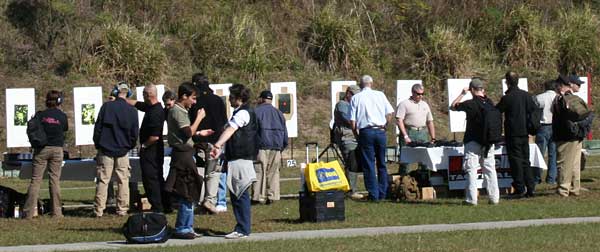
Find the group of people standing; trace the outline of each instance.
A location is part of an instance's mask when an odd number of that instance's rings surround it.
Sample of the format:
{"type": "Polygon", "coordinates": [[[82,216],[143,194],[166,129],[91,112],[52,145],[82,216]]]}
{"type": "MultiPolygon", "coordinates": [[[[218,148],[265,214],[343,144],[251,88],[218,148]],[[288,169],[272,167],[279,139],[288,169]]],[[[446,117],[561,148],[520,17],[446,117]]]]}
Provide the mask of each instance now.
{"type": "MultiPolygon", "coordinates": [[[[226,211],[225,193],[228,187],[237,225],[225,238],[234,239],[247,237],[251,233],[250,189],[254,183],[253,198],[259,203],[272,203],[279,200],[279,173],[281,153],[287,146],[287,130],[283,113],[271,105],[272,93],[266,90],[261,93],[257,108],[251,107],[251,89],[241,84],[233,84],[230,88],[229,103],[234,109],[231,118],[227,118],[225,101],[210,90],[208,78],[202,74],[195,74],[190,82],[184,82],[177,88],[177,93],[166,91],[162,98],[166,108],[160,104],[156,86],[151,84],[145,86],[143,92],[143,102],[131,99],[132,91],[127,83],[118,83],[111,92],[111,98],[100,108],[95,124],[93,139],[97,152],[97,185],[93,212],[95,217],[102,217],[105,213],[108,189],[114,171],[117,188],[116,214],[120,216],[128,215],[129,207],[129,179],[130,175],[129,152],[139,144],[140,165],[143,185],[153,212],[172,212],[171,206],[174,201],[178,207],[174,238],[193,239],[200,236],[193,229],[195,204],[199,203],[209,212],[214,214],[226,211]],[[165,181],[163,174],[165,150],[163,139],[163,125],[166,120],[168,129],[167,139],[171,160],[169,173],[165,181]],[[145,113],[141,124],[138,128],[137,109],[145,113]],[[199,167],[204,168],[204,174],[198,174],[199,167]],[[204,188],[204,199],[200,199],[204,188]]],[[[34,171],[28,191],[28,198],[24,210],[26,218],[33,218],[39,194],[39,187],[45,168],[49,168],[53,216],[62,217],[59,182],[63,156],[64,132],[68,129],[67,116],[59,109],[63,99],[59,91],[50,91],[47,96],[47,109],[38,113],[49,140],[47,145],[34,151],[34,171]]]]}

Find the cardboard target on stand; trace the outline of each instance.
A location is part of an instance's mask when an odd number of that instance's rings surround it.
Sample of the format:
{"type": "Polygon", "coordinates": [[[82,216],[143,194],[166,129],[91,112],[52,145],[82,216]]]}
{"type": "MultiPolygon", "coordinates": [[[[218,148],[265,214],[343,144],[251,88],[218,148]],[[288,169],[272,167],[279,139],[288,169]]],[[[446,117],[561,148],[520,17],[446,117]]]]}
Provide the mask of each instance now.
{"type": "MultiPolygon", "coordinates": [[[[461,93],[464,88],[469,86],[471,79],[447,79],[448,101],[448,108],[452,103],[461,93]]],[[[466,113],[461,111],[455,111],[449,110],[449,124],[450,132],[464,132],[466,127],[466,113]]],[[[468,93],[463,97],[461,101],[472,99],[472,96],[470,92],[466,92],[468,93]]]]}
{"type": "Polygon", "coordinates": [[[282,112],[286,120],[286,126],[288,133],[288,137],[293,138],[298,136],[297,115],[297,101],[296,86],[296,82],[277,82],[271,83],[271,87],[270,89],[273,94],[273,99],[272,104],[282,112]]]}
{"type": "Polygon", "coordinates": [[[231,83],[228,83],[224,84],[210,84],[209,87],[213,90],[214,94],[220,97],[224,103],[225,105],[227,117],[228,119],[232,117],[233,108],[232,108],[228,98],[230,93],[229,91],[229,87],[233,86],[232,85],[231,83]]]}

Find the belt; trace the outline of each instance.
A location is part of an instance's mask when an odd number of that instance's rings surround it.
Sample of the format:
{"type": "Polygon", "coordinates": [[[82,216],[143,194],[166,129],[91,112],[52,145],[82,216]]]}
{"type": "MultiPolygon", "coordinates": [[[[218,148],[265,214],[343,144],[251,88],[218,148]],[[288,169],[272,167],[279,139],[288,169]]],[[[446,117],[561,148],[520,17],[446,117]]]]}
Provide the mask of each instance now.
{"type": "Polygon", "coordinates": [[[553,124],[551,123],[541,123],[541,126],[550,126],[553,124]]]}
{"type": "Polygon", "coordinates": [[[417,127],[407,126],[408,129],[416,131],[421,131],[426,129],[426,127],[417,127]]]}
{"type": "Polygon", "coordinates": [[[371,125],[373,126],[369,126],[359,129],[361,130],[372,129],[376,129],[385,131],[385,126],[371,125]]]}

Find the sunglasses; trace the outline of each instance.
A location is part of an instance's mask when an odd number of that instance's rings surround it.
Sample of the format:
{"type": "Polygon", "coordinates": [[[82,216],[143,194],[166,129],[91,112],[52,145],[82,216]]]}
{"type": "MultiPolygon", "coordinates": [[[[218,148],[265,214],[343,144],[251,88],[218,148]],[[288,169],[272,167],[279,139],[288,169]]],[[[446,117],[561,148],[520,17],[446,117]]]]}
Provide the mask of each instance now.
{"type": "Polygon", "coordinates": [[[415,92],[414,94],[418,96],[424,96],[425,94],[425,92],[419,93],[415,92]]]}

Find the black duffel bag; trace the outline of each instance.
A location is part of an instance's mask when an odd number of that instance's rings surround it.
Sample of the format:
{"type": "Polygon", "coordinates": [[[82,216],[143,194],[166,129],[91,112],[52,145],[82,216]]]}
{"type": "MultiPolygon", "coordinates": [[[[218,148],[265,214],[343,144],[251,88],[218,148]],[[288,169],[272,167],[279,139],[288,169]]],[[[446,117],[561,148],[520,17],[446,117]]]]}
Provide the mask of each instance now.
{"type": "Polygon", "coordinates": [[[149,243],[165,243],[169,238],[169,233],[166,216],[161,213],[138,213],[129,217],[123,228],[123,233],[128,243],[144,244],[149,243]]]}

